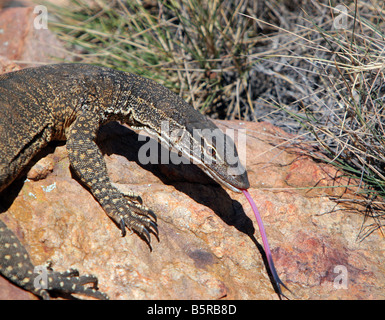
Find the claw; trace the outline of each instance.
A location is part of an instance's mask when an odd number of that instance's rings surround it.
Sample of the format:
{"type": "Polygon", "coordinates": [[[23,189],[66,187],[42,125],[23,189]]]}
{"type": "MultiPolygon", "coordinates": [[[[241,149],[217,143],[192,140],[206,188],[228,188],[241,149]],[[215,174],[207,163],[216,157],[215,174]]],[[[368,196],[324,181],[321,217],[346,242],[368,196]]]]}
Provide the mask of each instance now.
{"type": "Polygon", "coordinates": [[[125,226],[126,226],[123,218],[121,218],[120,223],[120,228],[122,235],[123,238],[126,234],[126,230],[125,226]]]}
{"type": "Polygon", "coordinates": [[[147,213],[149,214],[147,215],[149,215],[153,218],[156,223],[157,221],[157,217],[155,213],[150,209],[149,209],[147,213]]]}
{"type": "Polygon", "coordinates": [[[136,201],[140,204],[142,205],[143,204],[143,200],[142,199],[139,195],[131,194],[122,194],[127,197],[132,201],[132,200],[136,201]]]}
{"type": "Polygon", "coordinates": [[[154,234],[158,241],[158,242],[160,241],[159,238],[159,233],[158,228],[156,224],[154,222],[150,221],[150,225],[152,229],[149,230],[154,234]]]}
{"type": "Polygon", "coordinates": [[[145,228],[143,228],[142,232],[142,236],[143,235],[145,239],[148,244],[149,246],[151,242],[151,237],[149,231],[145,228]]]}
{"type": "Polygon", "coordinates": [[[151,239],[151,237],[149,231],[145,228],[143,228],[141,233],[140,234],[140,235],[146,242],[149,247],[151,252],[152,252],[151,239]]]}
{"type": "Polygon", "coordinates": [[[137,201],[141,204],[143,204],[143,202],[142,198],[138,195],[136,199],[136,201],[137,201]]]}
{"type": "Polygon", "coordinates": [[[131,191],[125,191],[120,189],[122,188],[118,185],[120,184],[112,183],[113,187],[117,189],[123,196],[129,199],[129,201],[136,201],[141,204],[143,202],[141,197],[135,193],[131,191]]]}
{"type": "Polygon", "coordinates": [[[155,233],[153,234],[158,235],[159,233],[158,229],[157,224],[152,221],[150,221],[150,226],[154,229],[155,233]]]}

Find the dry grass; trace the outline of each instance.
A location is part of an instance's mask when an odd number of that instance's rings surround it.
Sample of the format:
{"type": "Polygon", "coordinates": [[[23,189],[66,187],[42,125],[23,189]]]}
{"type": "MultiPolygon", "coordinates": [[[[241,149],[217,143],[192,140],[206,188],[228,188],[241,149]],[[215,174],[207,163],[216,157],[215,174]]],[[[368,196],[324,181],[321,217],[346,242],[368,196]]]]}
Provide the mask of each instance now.
{"type": "Polygon", "coordinates": [[[255,12],[257,8],[254,0],[233,1],[229,0],[221,1],[217,0],[211,1],[198,0],[144,1],[137,0],[125,1],[98,1],[91,9],[85,0],[73,1],[69,9],[53,9],[59,19],[51,23],[62,39],[77,50],[70,50],[68,54],[83,62],[100,64],[136,73],[151,78],[176,91],[202,112],[217,118],[237,118],[252,117],[252,100],[240,102],[241,97],[235,93],[247,90],[248,82],[248,73],[251,67],[247,57],[257,42],[256,36],[258,28],[254,22],[241,16],[240,12],[255,12]]]}
{"type": "MultiPolygon", "coordinates": [[[[308,11],[304,10],[302,18],[297,20],[297,25],[285,21],[292,29],[273,26],[276,30],[275,35],[270,35],[268,41],[276,41],[276,49],[255,54],[255,69],[271,81],[274,92],[265,91],[259,98],[267,111],[259,116],[264,119],[269,119],[289,131],[299,133],[308,143],[308,148],[305,152],[314,158],[334,164],[349,176],[359,181],[358,199],[332,199],[364,214],[374,219],[364,221],[359,238],[363,238],[384,224],[385,172],[384,108],[385,98],[385,40],[383,31],[385,25],[384,10],[379,4],[360,1],[351,1],[348,6],[343,6],[346,11],[344,28],[336,29],[333,23],[342,14],[328,4],[312,1],[308,11]]],[[[262,24],[266,22],[250,17],[262,24]]]]}

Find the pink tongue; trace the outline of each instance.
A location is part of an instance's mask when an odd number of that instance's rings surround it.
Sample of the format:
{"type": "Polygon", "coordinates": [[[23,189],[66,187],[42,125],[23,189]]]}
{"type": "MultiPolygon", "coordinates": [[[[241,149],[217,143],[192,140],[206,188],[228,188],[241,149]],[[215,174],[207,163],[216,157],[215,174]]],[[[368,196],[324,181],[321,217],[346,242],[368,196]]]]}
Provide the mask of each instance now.
{"type": "Polygon", "coordinates": [[[280,279],[277,273],[273,262],[273,258],[271,253],[266,234],[262,220],[259,212],[251,196],[247,190],[243,189],[242,191],[246,197],[251,206],[258,224],[259,229],[262,239],[263,245],[267,259],[269,267],[270,270],[278,289],[279,293],[282,294],[281,290],[280,285],[284,286],[286,289],[286,287],[280,279]]]}

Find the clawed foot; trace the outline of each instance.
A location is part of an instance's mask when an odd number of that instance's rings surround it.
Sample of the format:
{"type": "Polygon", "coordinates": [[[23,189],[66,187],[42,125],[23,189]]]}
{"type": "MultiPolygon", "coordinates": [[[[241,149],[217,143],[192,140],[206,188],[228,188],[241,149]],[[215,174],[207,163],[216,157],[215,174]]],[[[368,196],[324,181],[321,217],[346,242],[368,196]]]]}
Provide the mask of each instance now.
{"type": "Polygon", "coordinates": [[[123,236],[126,236],[126,228],[135,232],[146,241],[152,251],[151,242],[151,232],[159,242],[157,222],[157,218],[154,212],[150,209],[142,204],[142,200],[141,197],[131,192],[122,192],[117,190],[109,197],[108,201],[101,201],[101,203],[107,213],[115,222],[120,228],[123,236]]]}
{"type": "Polygon", "coordinates": [[[143,205],[132,202],[127,202],[126,205],[129,208],[126,213],[122,214],[118,214],[120,219],[119,224],[122,233],[122,237],[126,235],[126,227],[134,231],[140,235],[147,243],[151,247],[151,237],[150,233],[153,233],[159,242],[157,223],[157,218],[154,212],[145,206],[143,205]]]}
{"type": "Polygon", "coordinates": [[[103,300],[109,299],[105,293],[98,291],[97,285],[98,281],[96,277],[92,275],[87,275],[79,276],[79,272],[74,268],[64,272],[59,272],[53,271],[50,267],[41,271],[40,275],[38,276],[40,281],[34,283],[35,289],[32,291],[46,300],[50,299],[50,293],[69,294],[79,294],[103,300]],[[91,284],[91,287],[86,285],[91,284]]]}

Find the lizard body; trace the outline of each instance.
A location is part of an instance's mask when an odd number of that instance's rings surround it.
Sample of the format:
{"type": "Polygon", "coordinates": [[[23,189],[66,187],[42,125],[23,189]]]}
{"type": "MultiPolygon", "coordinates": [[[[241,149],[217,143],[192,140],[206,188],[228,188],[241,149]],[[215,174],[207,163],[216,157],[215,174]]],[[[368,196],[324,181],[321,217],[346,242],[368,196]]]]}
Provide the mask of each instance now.
{"type": "MultiPolygon", "coordinates": [[[[81,64],[58,64],[27,69],[0,75],[0,192],[10,185],[35,155],[52,140],[65,140],[71,167],[101,205],[107,214],[120,228],[124,236],[126,227],[136,232],[150,244],[150,233],[157,235],[156,215],[148,208],[141,204],[140,197],[134,194],[123,194],[113,187],[108,176],[106,166],[101,153],[95,142],[99,127],[111,121],[119,121],[135,127],[144,129],[179,152],[199,166],[205,173],[224,186],[238,192],[249,187],[246,170],[240,165],[233,141],[228,138],[209,120],[172,92],[153,81],[131,74],[107,68],[81,64]],[[171,132],[180,131],[175,135],[162,131],[162,124],[165,120],[171,132]],[[227,159],[235,156],[238,162],[230,163],[227,159]],[[209,134],[216,132],[216,140],[209,134]],[[217,143],[223,139],[222,144],[217,143]]],[[[50,282],[45,289],[36,289],[33,283],[33,265],[27,253],[13,233],[0,220],[0,273],[18,285],[44,298],[48,298],[50,290],[68,293],[81,293],[101,298],[106,297],[96,289],[96,278],[88,275],[78,276],[76,270],[60,273],[50,270],[50,282]],[[84,287],[84,283],[94,283],[94,288],[84,287]]]]}

